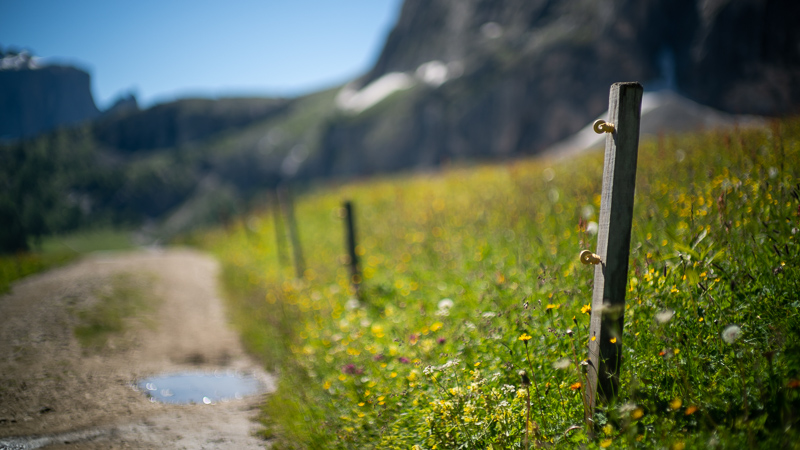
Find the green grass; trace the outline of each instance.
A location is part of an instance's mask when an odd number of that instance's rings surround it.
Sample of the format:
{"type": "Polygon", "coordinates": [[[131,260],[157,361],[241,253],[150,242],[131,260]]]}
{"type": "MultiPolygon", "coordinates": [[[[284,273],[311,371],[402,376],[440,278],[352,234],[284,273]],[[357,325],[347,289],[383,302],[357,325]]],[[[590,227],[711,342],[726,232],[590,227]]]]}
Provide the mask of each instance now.
{"type": "Polygon", "coordinates": [[[521,448],[550,445],[558,447],[704,448],[789,447],[797,441],[800,412],[800,256],[797,240],[800,208],[800,120],[776,122],[766,129],[711,132],[643,142],[640,148],[624,335],[620,397],[597,413],[597,439],[588,439],[582,397],[593,270],[578,263],[580,249],[595,249],[602,173],[602,154],[592,153],[565,161],[528,160],[499,165],[447,170],[435,175],[406,175],[315,190],[298,199],[296,212],[308,267],[302,280],[293,279],[293,268],[279,265],[272,217],[257,213],[236,226],[192,237],[221,258],[232,318],[250,350],[281,375],[279,389],[266,401],[263,417],[277,448],[380,448],[384,449],[521,448]],[[347,268],[342,265],[344,230],[337,213],[344,198],[355,203],[364,282],[360,300],[351,291],[347,268]]]}
{"type": "Polygon", "coordinates": [[[82,346],[87,349],[97,351],[107,347],[110,339],[120,335],[128,329],[135,318],[142,318],[147,313],[153,310],[157,300],[144,288],[152,281],[144,277],[123,273],[113,277],[108,285],[95,292],[96,300],[90,307],[76,311],[79,324],[74,329],[74,334],[82,346]]]}
{"type": "Polygon", "coordinates": [[[25,277],[48,269],[52,267],[64,264],[74,259],[75,255],[71,252],[65,252],[43,255],[32,253],[23,253],[12,255],[0,255],[0,295],[9,291],[11,283],[17,280],[25,277]]]}
{"type": "Polygon", "coordinates": [[[45,270],[68,263],[85,254],[96,251],[102,251],[123,250],[133,248],[133,244],[130,240],[130,232],[120,230],[102,229],[104,230],[85,231],[62,236],[51,236],[43,238],[34,251],[9,255],[0,255],[0,294],[6,293],[14,281],[45,270]]]}
{"type": "Polygon", "coordinates": [[[84,254],[99,251],[109,251],[128,250],[134,248],[134,244],[131,240],[131,232],[127,230],[105,229],[89,230],[61,236],[50,236],[43,239],[39,249],[40,253],[56,253],[68,250],[78,254],[84,254]]]}

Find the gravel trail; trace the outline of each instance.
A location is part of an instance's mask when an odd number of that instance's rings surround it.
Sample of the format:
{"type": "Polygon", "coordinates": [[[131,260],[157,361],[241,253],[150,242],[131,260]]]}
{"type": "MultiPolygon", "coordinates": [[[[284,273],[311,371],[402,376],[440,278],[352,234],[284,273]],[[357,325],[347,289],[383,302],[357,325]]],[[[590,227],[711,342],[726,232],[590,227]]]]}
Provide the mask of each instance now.
{"type": "Polygon", "coordinates": [[[256,415],[261,396],[209,405],[170,405],[151,402],[133,387],[139,378],[166,373],[228,370],[232,369],[257,376],[265,385],[268,392],[274,389],[273,379],[245,354],[237,336],[228,325],[216,282],[218,267],[213,259],[194,250],[174,250],[93,255],[72,265],[29,277],[15,284],[11,292],[0,297],[0,448],[184,448],[188,449],[219,448],[253,449],[267,447],[268,443],[254,436],[259,427],[252,419],[256,415]],[[82,346],[75,337],[74,328],[81,324],[80,312],[90,309],[105,296],[114,295],[114,287],[121,283],[137,292],[149,306],[125,320],[125,331],[113,335],[103,347],[89,348],[82,346]]]}

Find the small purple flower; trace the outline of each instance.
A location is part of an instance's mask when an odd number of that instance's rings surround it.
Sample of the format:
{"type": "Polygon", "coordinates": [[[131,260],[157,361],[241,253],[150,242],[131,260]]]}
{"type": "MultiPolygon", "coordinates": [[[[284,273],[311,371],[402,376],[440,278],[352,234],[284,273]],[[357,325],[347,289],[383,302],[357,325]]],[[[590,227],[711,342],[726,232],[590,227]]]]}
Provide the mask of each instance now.
{"type": "Polygon", "coordinates": [[[446,339],[443,337],[441,337],[437,339],[438,344],[442,344],[446,343],[446,339]]]}
{"type": "Polygon", "coordinates": [[[384,359],[384,355],[382,354],[376,354],[373,358],[374,361],[380,361],[384,359]]]}
{"type": "Polygon", "coordinates": [[[345,374],[351,375],[362,374],[363,370],[357,367],[353,364],[348,364],[344,366],[343,365],[342,372],[345,374]]]}
{"type": "Polygon", "coordinates": [[[399,360],[402,363],[406,364],[410,362],[410,360],[408,358],[404,357],[400,357],[399,360]]]}

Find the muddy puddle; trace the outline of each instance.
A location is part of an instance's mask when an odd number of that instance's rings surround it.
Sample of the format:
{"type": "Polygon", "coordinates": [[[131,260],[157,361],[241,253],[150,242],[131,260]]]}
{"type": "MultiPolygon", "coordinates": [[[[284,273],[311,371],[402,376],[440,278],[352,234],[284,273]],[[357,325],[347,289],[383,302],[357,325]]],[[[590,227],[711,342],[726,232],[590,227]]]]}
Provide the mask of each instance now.
{"type": "Polygon", "coordinates": [[[211,373],[185,373],[167,374],[146,378],[137,382],[136,387],[153,401],[176,404],[212,404],[224,401],[239,399],[252,395],[263,393],[267,391],[267,386],[262,381],[251,375],[245,375],[230,371],[218,371],[211,373]]]}

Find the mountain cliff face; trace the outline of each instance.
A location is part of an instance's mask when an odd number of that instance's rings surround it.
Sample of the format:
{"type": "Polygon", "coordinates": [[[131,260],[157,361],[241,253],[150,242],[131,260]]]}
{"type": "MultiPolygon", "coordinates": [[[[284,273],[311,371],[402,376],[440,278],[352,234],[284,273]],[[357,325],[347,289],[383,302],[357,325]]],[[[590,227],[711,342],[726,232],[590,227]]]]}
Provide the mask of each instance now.
{"type": "Polygon", "coordinates": [[[800,12],[800,3],[790,0],[635,0],[601,1],[565,0],[406,0],[398,23],[389,37],[378,62],[363,80],[367,82],[393,71],[413,71],[423,63],[433,60],[479,63],[498,51],[524,56],[551,53],[564,46],[588,50],[589,64],[598,65],[623,62],[614,75],[642,75],[649,81],[664,69],[658,66],[665,54],[674,60],[676,88],[691,98],[728,112],[771,115],[795,112],[800,100],[800,87],[795,83],[800,75],[800,31],[793,22],[800,12]]]}
{"type": "Polygon", "coordinates": [[[0,54],[0,58],[3,62],[0,66],[0,140],[8,140],[30,136],[62,126],[75,124],[98,117],[99,113],[91,94],[89,74],[77,68],[62,66],[48,66],[38,67],[25,55],[10,55],[0,54]]]}
{"type": "Polygon", "coordinates": [[[698,26],[688,49],[683,50],[682,57],[687,61],[685,70],[679,73],[679,86],[692,99],[727,112],[770,115],[800,114],[800,29],[796,25],[796,17],[800,16],[800,3],[792,0],[744,0],[738,1],[706,0],[699,3],[698,26]]]}
{"type": "Polygon", "coordinates": [[[406,0],[398,21],[373,69],[348,87],[352,97],[403,73],[409,81],[370,109],[351,110],[331,122],[322,142],[323,157],[332,175],[378,172],[398,168],[434,165],[452,159],[498,157],[536,153],[576,131],[607,108],[608,87],[614,82],[638,80],[647,88],[668,87],[700,103],[731,113],[778,115],[800,112],[800,29],[790,22],[800,15],[800,3],[790,0],[406,0]]]}

